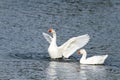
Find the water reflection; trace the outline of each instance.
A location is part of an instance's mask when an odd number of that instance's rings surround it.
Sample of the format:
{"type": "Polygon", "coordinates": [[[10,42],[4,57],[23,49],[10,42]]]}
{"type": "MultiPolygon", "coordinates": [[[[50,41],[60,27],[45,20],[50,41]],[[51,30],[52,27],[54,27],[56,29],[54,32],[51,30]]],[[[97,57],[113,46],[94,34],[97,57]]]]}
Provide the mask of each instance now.
{"type": "Polygon", "coordinates": [[[97,65],[78,65],[78,63],[68,62],[70,63],[62,62],[51,61],[50,63],[49,61],[49,65],[46,70],[47,77],[46,75],[47,80],[74,80],[72,79],[79,80],[97,80],[95,79],[99,80],[103,80],[105,79],[107,80],[106,74],[106,70],[104,64],[103,66],[97,65]]]}
{"type": "Polygon", "coordinates": [[[47,78],[48,78],[52,80],[56,78],[57,78],[56,65],[58,64],[55,62],[50,62],[48,67],[47,70],[47,78]]]}
{"type": "Polygon", "coordinates": [[[72,62],[66,63],[68,62],[60,62],[52,61],[51,63],[50,61],[48,68],[46,70],[47,75],[47,79],[52,80],[56,79],[65,80],[63,79],[68,80],[73,80],[75,75],[76,75],[76,66],[78,66],[74,63],[72,62]]]}
{"type": "Polygon", "coordinates": [[[107,75],[106,69],[104,65],[80,65],[80,72],[79,72],[81,77],[79,77],[83,80],[89,80],[87,79],[92,80],[107,80],[106,74],[107,75]]]}

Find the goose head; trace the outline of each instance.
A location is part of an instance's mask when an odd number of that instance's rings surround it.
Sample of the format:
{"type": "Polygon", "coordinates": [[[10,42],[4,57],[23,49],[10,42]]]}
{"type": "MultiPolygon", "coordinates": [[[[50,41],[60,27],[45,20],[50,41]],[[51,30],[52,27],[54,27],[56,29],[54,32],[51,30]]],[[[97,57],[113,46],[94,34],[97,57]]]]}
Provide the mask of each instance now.
{"type": "Polygon", "coordinates": [[[49,30],[48,28],[48,32],[54,34],[55,32],[56,31],[52,28],[50,28],[49,30]]]}
{"type": "Polygon", "coordinates": [[[85,49],[81,49],[77,51],[79,55],[80,54],[86,54],[86,50],[85,49]]]}

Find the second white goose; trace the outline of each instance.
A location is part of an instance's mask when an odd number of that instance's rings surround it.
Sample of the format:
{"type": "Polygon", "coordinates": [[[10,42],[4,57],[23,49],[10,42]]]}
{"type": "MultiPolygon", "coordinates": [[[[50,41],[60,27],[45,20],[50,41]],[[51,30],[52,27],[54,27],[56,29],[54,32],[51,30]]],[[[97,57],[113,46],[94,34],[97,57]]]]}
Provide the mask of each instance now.
{"type": "Polygon", "coordinates": [[[78,54],[82,54],[82,58],[80,59],[80,63],[83,64],[104,64],[105,59],[109,56],[108,55],[104,55],[94,56],[87,58],[85,57],[87,57],[87,53],[85,49],[80,49],[79,51],[78,49],[78,54]]]}

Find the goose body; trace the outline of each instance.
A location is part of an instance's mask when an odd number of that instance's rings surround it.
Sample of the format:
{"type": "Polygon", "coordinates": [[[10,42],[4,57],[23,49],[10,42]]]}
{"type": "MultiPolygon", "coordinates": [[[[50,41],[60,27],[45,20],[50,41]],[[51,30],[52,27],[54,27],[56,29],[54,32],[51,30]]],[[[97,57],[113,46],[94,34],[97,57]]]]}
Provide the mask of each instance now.
{"type": "Polygon", "coordinates": [[[80,59],[80,63],[83,64],[104,64],[104,62],[108,56],[109,55],[102,55],[94,56],[87,58],[85,57],[87,57],[87,53],[85,49],[82,49],[77,52],[80,54],[82,54],[82,58],[80,59]]]}
{"type": "Polygon", "coordinates": [[[51,58],[56,59],[56,58],[60,58],[65,57],[63,58],[68,58],[78,49],[86,45],[88,42],[90,38],[88,34],[83,35],[71,38],[66,42],[62,45],[61,46],[57,46],[56,42],[57,40],[56,36],[57,38],[56,33],[54,29],[49,29],[48,32],[52,33],[52,37],[48,34],[43,32],[43,35],[46,40],[50,43],[48,50],[48,52],[51,58]]]}

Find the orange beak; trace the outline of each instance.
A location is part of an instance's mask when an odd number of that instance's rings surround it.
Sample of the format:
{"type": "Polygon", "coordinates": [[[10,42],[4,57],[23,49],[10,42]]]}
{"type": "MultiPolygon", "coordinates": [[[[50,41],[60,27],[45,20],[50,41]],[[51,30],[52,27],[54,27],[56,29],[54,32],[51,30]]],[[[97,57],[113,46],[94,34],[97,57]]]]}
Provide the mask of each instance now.
{"type": "Polygon", "coordinates": [[[80,54],[80,51],[78,49],[77,53],[80,54]]]}
{"type": "Polygon", "coordinates": [[[51,28],[47,31],[51,33],[52,32],[52,28],[51,28]]]}

